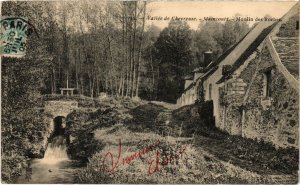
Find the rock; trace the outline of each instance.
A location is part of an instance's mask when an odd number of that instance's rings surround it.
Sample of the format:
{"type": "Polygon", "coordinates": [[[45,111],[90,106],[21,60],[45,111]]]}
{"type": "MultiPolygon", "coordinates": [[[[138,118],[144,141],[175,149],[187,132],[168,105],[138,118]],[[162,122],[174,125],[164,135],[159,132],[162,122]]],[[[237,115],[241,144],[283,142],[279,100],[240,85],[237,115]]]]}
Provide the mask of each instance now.
{"type": "Polygon", "coordinates": [[[101,92],[98,98],[100,100],[104,100],[108,98],[107,94],[103,92],[101,92]]]}
{"type": "Polygon", "coordinates": [[[136,96],[132,98],[133,101],[140,102],[142,100],[137,96],[136,96]]]}
{"type": "Polygon", "coordinates": [[[70,140],[70,143],[74,143],[73,142],[76,138],[72,136],[69,136],[70,140]]]}
{"type": "Polygon", "coordinates": [[[45,148],[42,146],[35,146],[29,150],[27,156],[31,158],[43,158],[45,153],[45,148]]]}

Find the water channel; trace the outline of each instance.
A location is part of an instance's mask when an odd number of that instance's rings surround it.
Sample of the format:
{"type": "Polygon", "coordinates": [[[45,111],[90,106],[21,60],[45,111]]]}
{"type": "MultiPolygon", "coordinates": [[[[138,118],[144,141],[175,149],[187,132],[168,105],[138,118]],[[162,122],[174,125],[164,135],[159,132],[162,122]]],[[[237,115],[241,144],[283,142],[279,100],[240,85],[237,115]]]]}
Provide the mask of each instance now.
{"type": "Polygon", "coordinates": [[[18,178],[16,183],[28,184],[41,184],[45,183],[49,184],[56,183],[62,184],[69,183],[77,183],[74,180],[76,170],[83,166],[77,161],[71,160],[69,159],[66,151],[67,147],[66,142],[66,138],[64,134],[63,121],[58,119],[55,123],[55,129],[52,137],[49,141],[48,146],[45,152],[44,158],[40,159],[34,159],[30,161],[28,166],[24,173],[18,178]]]}

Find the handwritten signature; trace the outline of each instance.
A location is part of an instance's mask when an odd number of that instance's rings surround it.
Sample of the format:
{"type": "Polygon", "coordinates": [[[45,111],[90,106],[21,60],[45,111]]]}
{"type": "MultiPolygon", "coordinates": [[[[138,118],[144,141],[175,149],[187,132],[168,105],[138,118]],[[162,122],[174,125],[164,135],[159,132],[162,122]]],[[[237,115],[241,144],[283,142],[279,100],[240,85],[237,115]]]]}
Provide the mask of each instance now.
{"type": "Polygon", "coordinates": [[[151,159],[148,161],[149,166],[148,171],[148,175],[151,175],[155,173],[156,172],[160,171],[161,168],[159,167],[161,166],[163,167],[168,165],[169,164],[173,161],[177,159],[181,156],[182,156],[186,149],[187,145],[185,145],[181,148],[180,148],[179,152],[175,154],[166,156],[162,158],[162,162],[160,164],[161,155],[159,151],[157,151],[155,162],[154,170],[152,166],[154,161],[155,160],[151,159]],[[152,172],[151,170],[152,168],[152,172]]]}
{"type": "MultiPolygon", "coordinates": [[[[125,157],[122,157],[122,143],[120,139],[119,144],[118,154],[116,160],[111,152],[107,152],[104,157],[102,163],[103,163],[103,167],[107,167],[102,169],[103,172],[109,173],[113,173],[122,165],[124,166],[129,164],[136,159],[146,155],[147,154],[155,148],[159,146],[160,142],[159,140],[155,143],[148,146],[139,151],[134,153],[129,156],[125,157]],[[107,161],[109,165],[107,166],[104,165],[107,161]]],[[[162,158],[160,152],[158,151],[157,150],[155,159],[149,159],[148,162],[148,175],[151,175],[161,170],[161,166],[163,167],[167,165],[173,161],[179,158],[185,152],[187,145],[185,145],[179,149],[178,153],[172,155],[166,156],[162,158]]]]}

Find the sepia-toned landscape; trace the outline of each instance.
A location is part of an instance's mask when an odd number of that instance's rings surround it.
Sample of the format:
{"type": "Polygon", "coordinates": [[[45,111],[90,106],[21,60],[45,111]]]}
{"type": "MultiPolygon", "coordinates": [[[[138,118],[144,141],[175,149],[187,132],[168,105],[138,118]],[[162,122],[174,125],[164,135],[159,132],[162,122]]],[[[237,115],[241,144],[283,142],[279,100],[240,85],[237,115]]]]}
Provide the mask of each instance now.
{"type": "Polygon", "coordinates": [[[1,1],[1,38],[0,42],[1,62],[1,183],[18,184],[294,184],[298,183],[299,157],[299,2],[265,2],[163,1],[86,1],[1,1]]]}

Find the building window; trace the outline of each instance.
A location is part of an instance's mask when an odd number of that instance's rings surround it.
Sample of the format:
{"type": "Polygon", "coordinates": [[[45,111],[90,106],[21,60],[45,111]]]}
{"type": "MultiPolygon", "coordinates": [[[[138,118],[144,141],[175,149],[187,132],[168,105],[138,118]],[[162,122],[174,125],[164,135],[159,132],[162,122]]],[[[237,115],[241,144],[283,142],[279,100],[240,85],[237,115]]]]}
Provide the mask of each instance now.
{"type": "Polygon", "coordinates": [[[296,30],[299,30],[299,21],[296,21],[296,30]]]}
{"type": "Polygon", "coordinates": [[[271,97],[272,90],[271,87],[272,78],[271,74],[271,70],[264,72],[264,97],[269,98],[267,97],[271,97]]]}
{"type": "Polygon", "coordinates": [[[223,65],[222,68],[222,75],[227,75],[227,73],[231,70],[232,66],[230,65],[223,65]]]}
{"type": "Polygon", "coordinates": [[[212,84],[209,84],[209,100],[213,99],[212,98],[212,84]]]}

